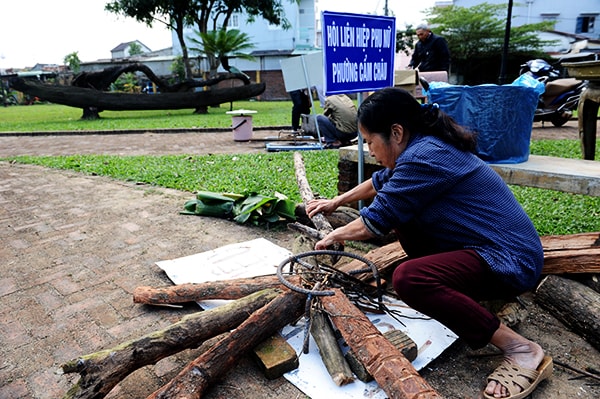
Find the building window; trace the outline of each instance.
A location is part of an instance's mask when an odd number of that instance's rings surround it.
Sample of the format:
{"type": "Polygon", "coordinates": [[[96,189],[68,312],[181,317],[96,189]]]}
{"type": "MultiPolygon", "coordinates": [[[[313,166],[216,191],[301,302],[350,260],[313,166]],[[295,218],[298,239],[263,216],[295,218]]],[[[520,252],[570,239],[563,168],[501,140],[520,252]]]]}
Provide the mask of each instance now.
{"type": "Polygon", "coordinates": [[[593,33],[595,32],[594,28],[596,15],[582,15],[577,18],[576,28],[575,33],[593,33]]]}
{"type": "Polygon", "coordinates": [[[230,20],[228,24],[228,28],[235,28],[235,29],[239,28],[239,15],[237,14],[232,14],[230,18],[230,20]]]}
{"type": "Polygon", "coordinates": [[[550,13],[542,13],[541,16],[542,21],[548,21],[557,22],[559,15],[560,14],[550,13]]]}

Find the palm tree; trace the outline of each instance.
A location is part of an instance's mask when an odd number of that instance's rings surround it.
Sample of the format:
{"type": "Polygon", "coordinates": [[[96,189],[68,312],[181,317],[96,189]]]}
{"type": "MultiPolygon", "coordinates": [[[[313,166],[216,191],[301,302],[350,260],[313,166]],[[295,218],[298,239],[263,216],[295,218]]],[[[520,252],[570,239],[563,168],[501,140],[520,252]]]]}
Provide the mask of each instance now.
{"type": "Polygon", "coordinates": [[[229,58],[234,57],[249,60],[254,60],[253,56],[244,52],[256,46],[250,40],[249,35],[236,29],[222,29],[205,32],[194,31],[199,38],[189,37],[187,38],[199,47],[190,47],[190,50],[196,51],[201,55],[206,56],[209,62],[209,77],[216,76],[218,67],[221,65],[230,73],[242,73],[234,67],[229,66],[229,58]]]}

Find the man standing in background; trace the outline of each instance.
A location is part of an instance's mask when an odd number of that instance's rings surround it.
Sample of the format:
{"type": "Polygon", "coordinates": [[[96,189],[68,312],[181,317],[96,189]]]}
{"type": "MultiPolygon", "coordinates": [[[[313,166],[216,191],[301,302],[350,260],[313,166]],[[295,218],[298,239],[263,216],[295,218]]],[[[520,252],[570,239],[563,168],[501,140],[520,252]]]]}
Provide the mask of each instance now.
{"type": "Polygon", "coordinates": [[[415,46],[415,49],[408,67],[419,70],[420,72],[441,71],[449,72],[450,62],[450,54],[446,40],[442,37],[434,34],[426,24],[419,24],[416,28],[416,34],[419,39],[415,46]]]}

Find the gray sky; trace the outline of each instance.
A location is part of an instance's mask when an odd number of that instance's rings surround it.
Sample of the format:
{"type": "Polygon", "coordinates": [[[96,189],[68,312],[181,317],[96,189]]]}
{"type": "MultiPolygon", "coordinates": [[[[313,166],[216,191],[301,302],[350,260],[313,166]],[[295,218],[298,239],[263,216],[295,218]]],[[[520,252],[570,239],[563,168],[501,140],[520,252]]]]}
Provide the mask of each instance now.
{"type": "MultiPolygon", "coordinates": [[[[121,17],[104,11],[104,7],[108,0],[24,0],[16,1],[2,1],[2,23],[0,23],[0,69],[31,67],[37,63],[62,64],[65,56],[76,51],[81,61],[92,61],[103,58],[111,58],[110,50],[123,42],[138,40],[154,51],[172,46],[170,31],[158,24],[151,29],[133,19],[121,17]]],[[[417,24],[423,17],[419,12],[434,5],[434,0],[388,0],[388,7],[397,18],[397,27],[401,28],[407,23],[417,24]]],[[[317,0],[321,9],[339,12],[381,14],[384,6],[385,0],[317,0]]]]}

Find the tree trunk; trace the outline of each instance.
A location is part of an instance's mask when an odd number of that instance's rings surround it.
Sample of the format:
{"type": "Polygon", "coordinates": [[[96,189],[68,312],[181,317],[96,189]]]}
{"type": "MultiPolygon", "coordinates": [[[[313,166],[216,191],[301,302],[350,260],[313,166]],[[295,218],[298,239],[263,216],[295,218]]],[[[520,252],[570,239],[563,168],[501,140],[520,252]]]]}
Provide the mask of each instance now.
{"type": "Polygon", "coordinates": [[[600,351],[600,294],[588,287],[576,281],[558,276],[552,275],[545,277],[538,287],[535,293],[535,299],[538,303],[569,328],[583,337],[592,345],[600,351]]]}
{"type": "Polygon", "coordinates": [[[215,89],[209,91],[166,93],[161,93],[152,95],[108,92],[85,88],[70,86],[57,86],[40,84],[19,79],[12,79],[11,83],[15,89],[27,94],[55,103],[85,109],[96,108],[100,111],[105,110],[121,111],[126,110],[159,110],[196,108],[202,106],[211,106],[251,98],[263,93],[266,87],[265,82],[227,88],[215,89]]]}
{"type": "Polygon", "coordinates": [[[148,399],[169,399],[184,398],[189,399],[200,398],[209,386],[235,365],[239,357],[244,354],[288,324],[299,318],[304,310],[305,296],[293,291],[287,290],[263,307],[256,311],[226,337],[217,343],[210,349],[192,362],[167,384],[149,396],[148,399]]]}
{"type": "Polygon", "coordinates": [[[153,364],[166,357],[189,348],[194,348],[207,339],[228,331],[239,325],[247,318],[248,314],[259,309],[278,296],[279,291],[271,289],[253,294],[249,296],[213,309],[189,315],[185,317],[179,322],[172,325],[163,330],[151,333],[138,339],[124,343],[113,348],[77,358],[62,365],[62,370],[66,373],[80,373],[81,379],[65,394],[64,399],[97,399],[104,398],[121,380],[134,371],[146,365],[153,364]]]}
{"type": "Polygon", "coordinates": [[[277,276],[272,275],[249,278],[244,278],[198,283],[181,284],[167,287],[157,288],[142,286],[135,289],[133,295],[133,303],[150,304],[173,304],[200,301],[210,299],[222,299],[231,300],[238,299],[261,290],[271,288],[284,288],[277,276]]]}
{"type": "Polygon", "coordinates": [[[341,333],[343,337],[355,355],[391,399],[432,399],[441,397],[418,373],[412,365],[392,343],[384,337],[363,313],[355,307],[339,289],[333,289],[336,293],[332,296],[323,296],[319,298],[334,324],[341,333]]]}

